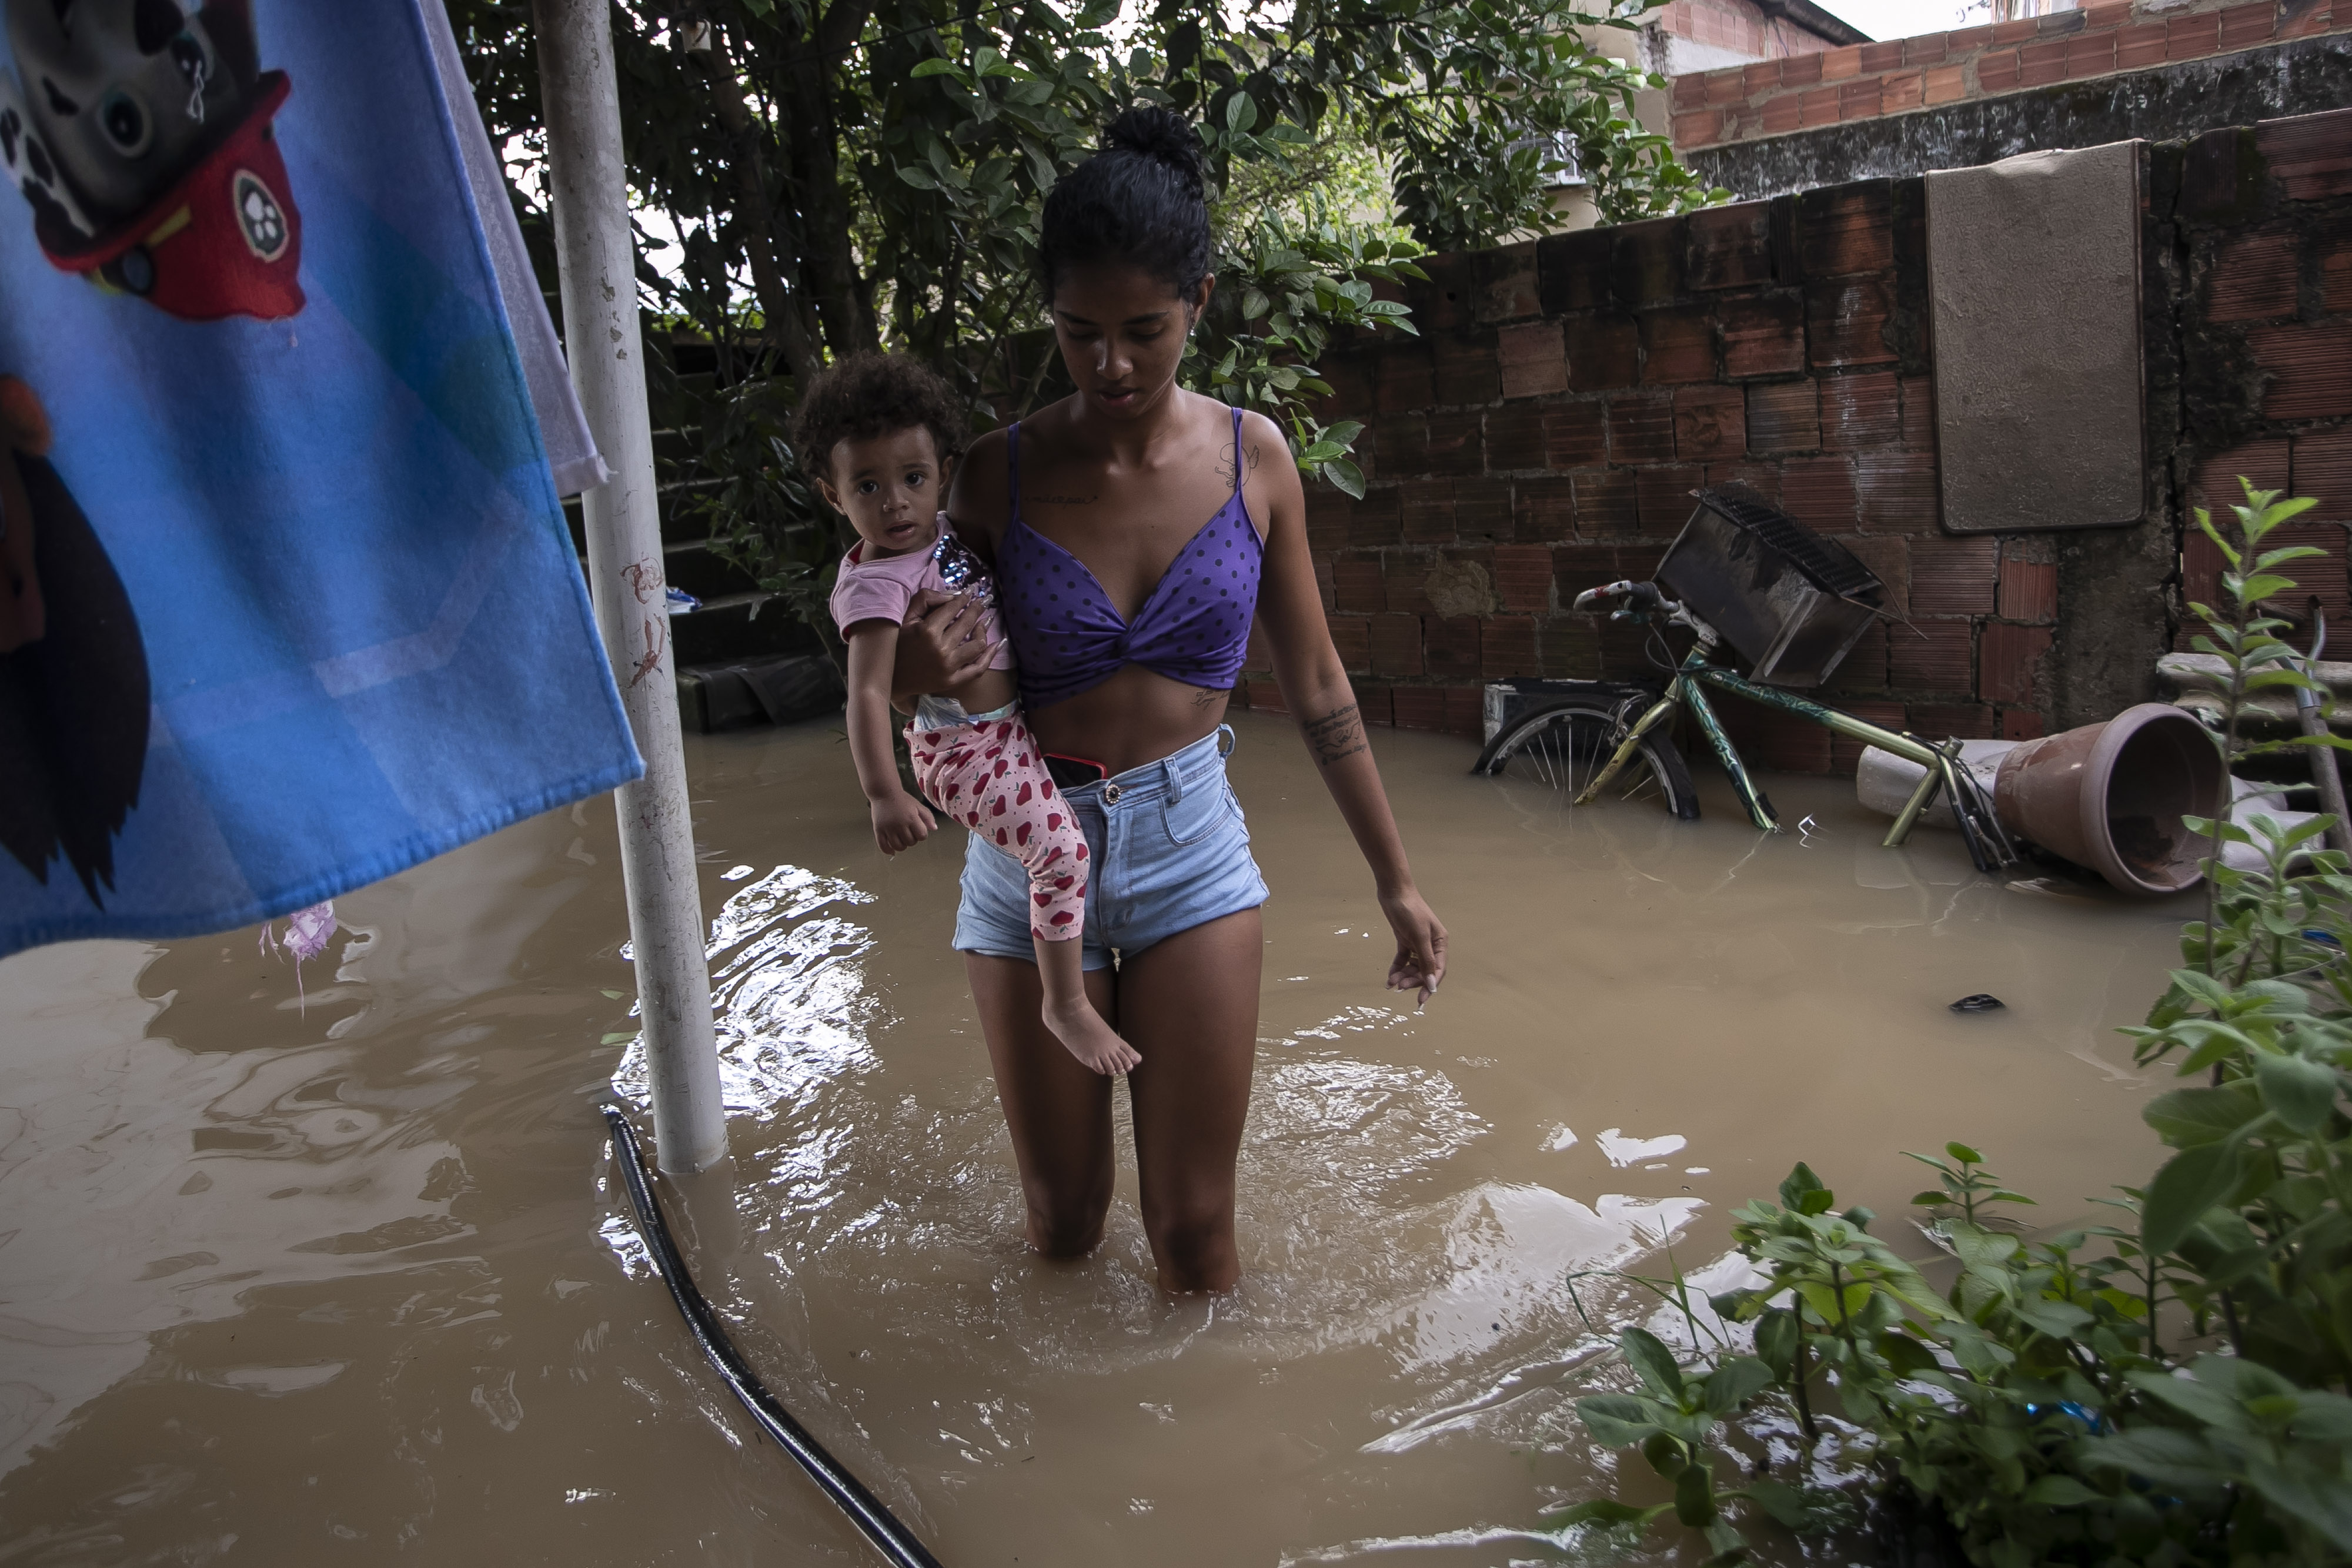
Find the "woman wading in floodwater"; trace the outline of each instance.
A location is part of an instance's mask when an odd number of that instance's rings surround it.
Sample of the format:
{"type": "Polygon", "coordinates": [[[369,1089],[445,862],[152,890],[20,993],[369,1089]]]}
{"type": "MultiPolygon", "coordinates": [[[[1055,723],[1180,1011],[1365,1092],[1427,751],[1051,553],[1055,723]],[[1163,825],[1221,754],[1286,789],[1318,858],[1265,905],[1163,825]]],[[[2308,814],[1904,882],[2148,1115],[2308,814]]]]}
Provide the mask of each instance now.
{"type": "MultiPolygon", "coordinates": [[[[1214,287],[1198,141],[1188,125],[1163,110],[1139,108],[1118,118],[1100,152],[1055,186],[1044,207],[1040,280],[1075,394],[976,443],[955,474],[948,511],[962,540],[992,559],[1001,621],[1018,657],[1022,702],[1091,852],[1084,938],[1087,996],[1142,1058],[1129,1074],[1143,1218],[1164,1289],[1222,1291],[1235,1282],[1235,1166],[1252,1082],[1264,940],[1258,907],[1267,895],[1223,767],[1234,733],[1221,724],[1255,616],[1272,647],[1276,682],[1369,867],[1398,944],[1387,983],[1427,996],[1443,977],[1446,933],[1416,890],[1342,665],[1330,641],[1307,544],[1302,482],[1276,425],[1175,385],[1186,341],[1214,287]]],[[[969,841],[956,927],[1026,1194],[1028,1241],[1046,1256],[1077,1257],[1099,1243],[1114,1186],[1111,1080],[1083,1066],[1042,1022],[1024,871],[977,832],[969,841]]],[[[987,664],[985,640],[968,636],[967,603],[954,600],[908,622],[893,683],[898,695],[946,690],[987,664]]]]}

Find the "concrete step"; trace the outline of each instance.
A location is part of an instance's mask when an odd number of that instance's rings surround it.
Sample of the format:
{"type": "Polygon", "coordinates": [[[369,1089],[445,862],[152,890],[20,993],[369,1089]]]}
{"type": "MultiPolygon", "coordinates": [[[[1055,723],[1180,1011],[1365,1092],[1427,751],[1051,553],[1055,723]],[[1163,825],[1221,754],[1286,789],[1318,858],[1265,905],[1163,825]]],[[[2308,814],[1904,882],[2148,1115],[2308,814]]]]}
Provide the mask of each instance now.
{"type": "MultiPolygon", "coordinates": [[[[677,373],[656,390],[654,443],[657,497],[661,514],[665,576],[670,584],[703,601],[699,610],[673,609],[670,619],[673,661],[678,668],[705,664],[743,664],[795,655],[822,655],[825,643],[779,599],[758,590],[751,577],[729,563],[709,546],[709,519],[695,503],[726,486],[723,476],[688,476],[703,447],[702,422],[711,400],[719,393],[715,350],[706,342],[656,334],[646,344],[650,353],[667,353],[677,373]]],[[[581,506],[576,497],[563,505],[566,526],[584,568],[585,535],[581,506]]]]}
{"type": "Polygon", "coordinates": [[[681,719],[687,728],[699,732],[797,721],[841,710],[845,695],[840,674],[830,660],[818,653],[761,657],[681,668],[677,678],[681,719]]]}
{"type": "Polygon", "coordinates": [[[758,654],[819,653],[823,646],[815,631],[801,621],[779,597],[761,592],[744,592],[709,601],[699,612],[673,612],[670,622],[674,662],[680,666],[746,659],[758,654]]]}
{"type": "Polygon", "coordinates": [[[664,552],[664,570],[667,583],[708,602],[756,591],[758,584],[749,574],[730,563],[703,540],[667,544],[664,552]]]}

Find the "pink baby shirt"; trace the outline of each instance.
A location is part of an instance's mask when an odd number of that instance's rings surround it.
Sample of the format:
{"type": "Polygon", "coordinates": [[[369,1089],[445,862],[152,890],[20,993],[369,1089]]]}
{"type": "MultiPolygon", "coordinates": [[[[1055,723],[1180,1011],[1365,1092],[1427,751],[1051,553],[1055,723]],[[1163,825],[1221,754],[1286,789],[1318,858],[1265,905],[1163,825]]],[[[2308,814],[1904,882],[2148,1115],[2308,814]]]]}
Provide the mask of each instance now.
{"type": "MultiPolygon", "coordinates": [[[[916,592],[927,589],[951,592],[939,567],[935,545],[870,561],[864,559],[866,543],[862,538],[842,560],[828,607],[843,632],[862,622],[876,620],[901,622],[916,592]]],[[[1001,642],[991,657],[989,668],[1002,670],[1016,667],[1011,643],[1001,642]]],[[[943,535],[948,531],[948,520],[942,512],[937,523],[943,535]]]]}

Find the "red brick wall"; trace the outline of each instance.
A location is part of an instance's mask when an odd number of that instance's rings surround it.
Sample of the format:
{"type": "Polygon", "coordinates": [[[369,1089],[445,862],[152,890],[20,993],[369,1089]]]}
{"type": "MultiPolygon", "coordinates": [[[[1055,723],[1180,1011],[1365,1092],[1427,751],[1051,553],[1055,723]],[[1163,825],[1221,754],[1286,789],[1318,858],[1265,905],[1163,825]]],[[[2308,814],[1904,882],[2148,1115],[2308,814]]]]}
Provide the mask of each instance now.
{"type": "MultiPolygon", "coordinates": [[[[1927,314],[1922,182],[1869,182],[1433,261],[1412,301],[1424,336],[1349,344],[1328,355],[1331,415],[1368,422],[1366,497],[1311,489],[1307,526],[1336,643],[1372,720],[1476,735],[1483,681],[1507,675],[1616,677],[1647,670],[1643,633],[1564,612],[1581,589],[1651,573],[1704,486],[1741,481],[1864,559],[1887,584],[1890,608],[1909,621],[1869,632],[1824,690],[1829,700],[1865,716],[1937,735],[2033,737],[2050,718],[2053,647],[2097,641],[2099,627],[2068,625],[2062,584],[2066,536],[1951,537],[1941,530],[1927,314]]],[[[2180,319],[2185,340],[2151,345],[2151,429],[2180,433],[2178,449],[2159,452],[2156,528],[2174,527],[2180,493],[2231,462],[2325,499],[2310,529],[2332,549],[2330,565],[2309,575],[2333,604],[2346,600],[2343,528],[2352,510],[2352,110],[2263,126],[2158,151],[2149,177],[2153,286],[2190,298],[2153,303],[2151,320],[2180,319]]],[[[1768,768],[1850,771],[1855,753],[1818,728],[1729,698],[1717,706],[1752,760],[1768,768]]],[[[1253,658],[1242,698],[1251,706],[1280,706],[1262,653],[1253,658]]]]}
{"type": "MultiPolygon", "coordinates": [[[[2301,618],[2305,595],[2316,592],[2332,624],[2352,633],[2352,583],[2347,583],[2347,532],[2352,522],[2352,110],[2210,133],[2187,145],[2172,213],[2184,267],[2180,305],[2184,331],[2184,420],[2177,466],[2187,505],[2221,512],[2243,499],[2237,478],[2319,501],[2291,527],[2291,542],[2319,547],[2326,555],[2285,569],[2302,586],[2282,612],[2301,618]]],[[[2185,597],[2210,603],[2218,597],[2219,553],[2193,527],[2186,531],[2183,563],[2185,597]]]]}
{"type": "Polygon", "coordinates": [[[2082,79],[2235,52],[2270,43],[2352,29],[2352,0],[2323,0],[2288,22],[2273,0],[2184,9],[2147,0],[2110,0],[2075,10],[1893,41],[1861,45],[1675,78],[1671,87],[1673,141],[1685,152],[2082,79]]]}

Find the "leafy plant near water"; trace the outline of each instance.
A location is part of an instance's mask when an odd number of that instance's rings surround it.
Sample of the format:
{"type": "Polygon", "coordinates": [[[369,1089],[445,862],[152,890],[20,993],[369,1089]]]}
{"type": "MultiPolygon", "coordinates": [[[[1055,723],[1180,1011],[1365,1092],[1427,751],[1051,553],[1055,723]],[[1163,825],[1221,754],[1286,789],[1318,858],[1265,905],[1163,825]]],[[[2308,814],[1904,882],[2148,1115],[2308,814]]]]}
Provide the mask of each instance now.
{"type": "Polygon", "coordinates": [[[758,588],[781,599],[788,611],[815,630],[827,654],[840,669],[845,656],[826,603],[842,547],[831,514],[799,465],[787,437],[793,412],[789,382],[761,378],[720,390],[698,401],[692,422],[700,442],[677,465],[679,482],[668,505],[699,518],[714,552],[751,579],[758,588]]]}
{"type": "Polygon", "coordinates": [[[1802,1532],[1853,1526],[1861,1509],[1898,1490],[1934,1520],[1952,1560],[2015,1568],[2039,1563],[2321,1563],[2352,1559],[2352,1401],[2247,1356],[2165,1352],[2150,1333],[2150,1302],[2183,1304],[2199,1278],[2181,1255],[2152,1260],[2133,1228],[2099,1225],[2035,1242],[1950,1215],[1938,1223],[1956,1278],[1942,1293],[1868,1230],[1868,1210],[1846,1208],[1801,1164],[1771,1200],[1744,1206],[1733,1233],[1739,1250],[1766,1272],[1766,1283],[1711,1299],[1723,1322],[1751,1330],[1752,1350],[1722,1338],[1689,1369],[1645,1329],[1625,1329],[1617,1343],[1641,1389],[1580,1399],[1577,1413],[1597,1441],[1633,1447],[1673,1490],[1664,1502],[1597,1499],[1565,1511],[1561,1523],[1643,1529],[1669,1516],[1705,1533],[1717,1564],[1744,1561],[1760,1520],[1802,1532]],[[1776,1409],[1792,1419],[1808,1452],[1774,1476],[1749,1437],[1776,1409]],[[1811,1450],[1834,1424],[1841,1469],[1815,1461],[1811,1450]]]}
{"type": "MultiPolygon", "coordinates": [[[[2311,546],[2263,547],[2278,528],[2316,505],[2312,497],[2284,499],[2280,492],[2259,490],[2241,476],[2245,504],[2231,507],[2235,528],[2225,532],[2204,507],[2195,511],[2199,529],[2223,557],[2221,609],[2192,601],[2189,608],[2208,627],[2191,641],[2195,651],[2219,658],[2225,676],[2222,733],[2217,737],[2227,770],[2245,759],[2316,745],[2343,747],[2352,744],[2330,734],[2250,742],[2242,737],[2240,720],[2246,697],[2267,689],[2303,689],[2326,699],[2328,690],[2298,664],[2300,653],[2275,634],[2290,623],[2265,612],[2265,605],[2298,587],[2294,580],[2279,575],[2280,567],[2325,553],[2311,546]]],[[[2220,953],[2206,933],[2217,932],[2216,942],[2242,949],[2264,914],[2282,918],[2276,899],[2252,895],[2245,875],[2221,862],[2223,843],[2252,841],[2225,810],[2213,819],[2187,819],[2192,830],[2209,834],[2208,921],[2189,927],[2187,940],[2198,946],[2189,956],[2210,976],[2220,953]],[[2235,924],[2226,930],[2218,925],[2226,904],[2235,924]]]]}
{"type": "MultiPolygon", "coordinates": [[[[1638,1531],[1671,1516],[1705,1534],[1718,1564],[1744,1560],[1759,1520],[1806,1531],[1851,1522],[1858,1500],[1889,1514],[1924,1517],[1950,1558],[1999,1568],[2040,1564],[2276,1565],[2352,1563],[2352,884],[2343,855],[2311,849],[2327,820],[2289,832],[2257,818],[2258,835],[2217,823],[2214,841],[2260,842],[2265,864],[2245,873],[2217,870],[2209,916],[2183,933],[2187,961],[2133,1038],[2137,1061],[2208,1079],[2150,1101],[2143,1117],[2173,1153],[2144,1189],[2121,1188],[2116,1221],[2029,1241],[1994,1210],[2032,1201],[2001,1185],[1972,1147],[1947,1145],[1935,1187],[1916,1196],[1952,1281],[1940,1291],[1871,1231],[1868,1209],[1843,1209],[1807,1166],[1797,1166],[1777,1195],[1737,1210],[1732,1240],[1765,1280],[1693,1308],[1682,1281],[1652,1284],[1682,1308],[1698,1357],[1688,1367],[1646,1330],[1626,1329],[1617,1342],[1639,1392],[1588,1396],[1577,1409],[1594,1439],[1639,1450],[1673,1492],[1664,1503],[1598,1499],[1565,1511],[1563,1523],[1638,1531]],[[1758,1440],[1779,1416],[1801,1435],[1794,1464],[1774,1476],[1758,1440]],[[1832,1422],[1840,1439],[1834,1461],[1817,1446],[1832,1422]]],[[[2262,548],[2266,534],[2303,507],[2249,488],[2233,540],[2199,517],[2229,561],[2227,614],[2198,607],[2213,633],[2200,645],[2230,660],[2231,698],[2303,679],[2259,604],[2295,586],[2276,570],[2298,553],[2262,548]]],[[[2221,744],[2242,757],[2233,721],[2221,744]]]]}
{"type": "Polygon", "coordinates": [[[1374,284],[1426,279],[1414,259],[1422,248],[1407,237],[1384,237],[1325,220],[1294,224],[1275,214],[1237,245],[1228,242],[1219,298],[1213,302],[1212,319],[1223,350],[1196,342],[1184,365],[1186,383],[1230,403],[1266,413],[1285,428],[1300,471],[1360,499],[1365,479],[1350,453],[1364,426],[1356,419],[1323,423],[1313,406],[1332,392],[1315,367],[1335,333],[1384,327],[1417,336],[1408,305],[1375,297],[1374,284]]]}

